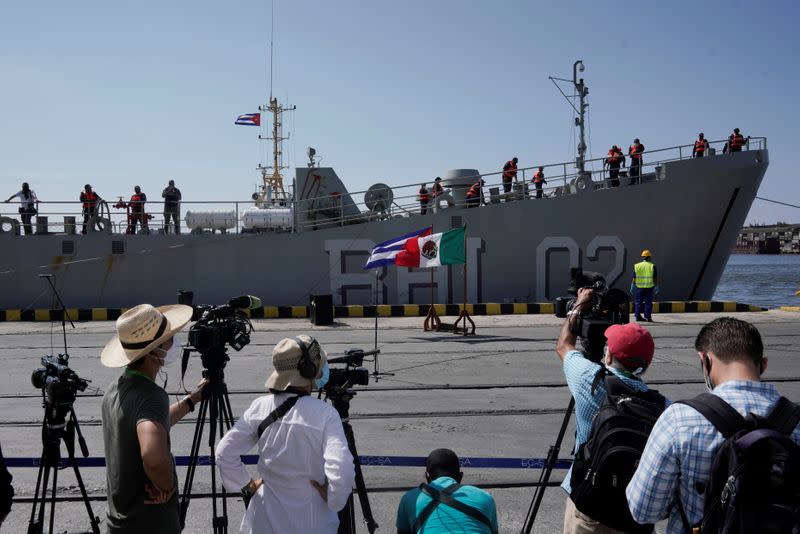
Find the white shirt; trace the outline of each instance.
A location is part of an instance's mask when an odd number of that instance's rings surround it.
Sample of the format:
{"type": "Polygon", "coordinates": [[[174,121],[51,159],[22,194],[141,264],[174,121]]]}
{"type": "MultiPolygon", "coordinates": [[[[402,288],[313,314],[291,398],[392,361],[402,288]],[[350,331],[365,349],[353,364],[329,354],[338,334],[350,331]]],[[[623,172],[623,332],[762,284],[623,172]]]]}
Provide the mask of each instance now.
{"type": "Polygon", "coordinates": [[[325,534],[336,533],[339,524],[337,512],[343,508],[352,491],[355,474],[353,458],[349,450],[340,417],[332,406],[309,396],[302,397],[284,417],[271,424],[257,441],[257,428],[264,418],[294,393],[282,393],[277,395],[270,394],[256,399],[220,442],[216,450],[216,460],[224,487],[237,494],[251,479],[240,457],[256,446],[259,456],[257,478],[262,478],[264,483],[253,497],[241,524],[241,532],[248,534],[288,533],[325,534]],[[318,491],[310,484],[311,479],[323,484],[327,479],[327,504],[320,496],[318,491]]]}
{"type": "Polygon", "coordinates": [[[21,207],[26,208],[34,208],[34,203],[38,200],[34,191],[29,189],[30,196],[26,199],[24,192],[20,191],[10,198],[18,197],[20,201],[21,207]]]}

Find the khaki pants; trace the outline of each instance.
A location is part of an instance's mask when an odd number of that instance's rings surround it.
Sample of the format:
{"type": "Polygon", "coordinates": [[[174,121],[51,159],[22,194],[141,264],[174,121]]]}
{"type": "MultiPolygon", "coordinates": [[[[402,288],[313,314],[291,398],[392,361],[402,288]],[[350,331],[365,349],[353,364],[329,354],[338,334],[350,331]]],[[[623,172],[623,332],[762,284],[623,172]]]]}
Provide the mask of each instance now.
{"type": "Polygon", "coordinates": [[[624,532],[606,526],[596,521],[577,510],[569,495],[566,499],[564,518],[564,523],[563,534],[625,534],[624,532]]]}

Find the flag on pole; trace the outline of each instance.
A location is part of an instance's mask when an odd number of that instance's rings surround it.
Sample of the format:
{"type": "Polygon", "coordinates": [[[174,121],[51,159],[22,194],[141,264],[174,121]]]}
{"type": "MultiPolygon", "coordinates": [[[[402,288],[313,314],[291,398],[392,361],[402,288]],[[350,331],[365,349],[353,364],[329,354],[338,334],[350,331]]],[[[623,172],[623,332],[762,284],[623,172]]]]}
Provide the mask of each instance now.
{"type": "Polygon", "coordinates": [[[363,269],[370,269],[384,266],[394,264],[398,253],[405,250],[407,243],[412,242],[416,245],[418,237],[431,235],[432,227],[426,227],[426,228],[386,241],[376,245],[363,269]]]}
{"type": "Polygon", "coordinates": [[[424,268],[445,265],[466,263],[465,252],[465,226],[447,232],[420,236],[416,239],[407,241],[403,251],[398,253],[395,263],[399,266],[424,268]]]}
{"type": "Polygon", "coordinates": [[[236,125],[260,126],[260,113],[253,113],[251,114],[245,114],[238,116],[235,122],[236,125]]]}

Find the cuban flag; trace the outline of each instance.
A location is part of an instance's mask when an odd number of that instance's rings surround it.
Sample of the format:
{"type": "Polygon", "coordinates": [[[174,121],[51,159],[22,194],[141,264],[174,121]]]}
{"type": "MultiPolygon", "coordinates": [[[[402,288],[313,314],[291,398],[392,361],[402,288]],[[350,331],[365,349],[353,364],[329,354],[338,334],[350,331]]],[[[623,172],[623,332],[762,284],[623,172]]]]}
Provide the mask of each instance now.
{"type": "Polygon", "coordinates": [[[381,243],[376,245],[363,269],[371,269],[388,265],[396,264],[397,255],[401,252],[407,250],[407,243],[412,241],[415,246],[419,237],[431,235],[432,231],[432,227],[428,227],[381,243]]]}
{"type": "Polygon", "coordinates": [[[238,116],[235,122],[236,125],[260,126],[260,113],[253,113],[251,114],[245,114],[238,116]]]}

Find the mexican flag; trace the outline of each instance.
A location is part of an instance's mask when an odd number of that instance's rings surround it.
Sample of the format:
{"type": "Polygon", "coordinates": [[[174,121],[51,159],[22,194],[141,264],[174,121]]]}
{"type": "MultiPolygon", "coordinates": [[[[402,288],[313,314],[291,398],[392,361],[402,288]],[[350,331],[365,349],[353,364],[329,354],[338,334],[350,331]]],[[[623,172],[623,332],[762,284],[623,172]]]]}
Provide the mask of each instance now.
{"type": "Polygon", "coordinates": [[[465,263],[465,226],[447,232],[427,235],[406,241],[404,249],[397,254],[396,265],[400,266],[420,268],[465,263]]]}

